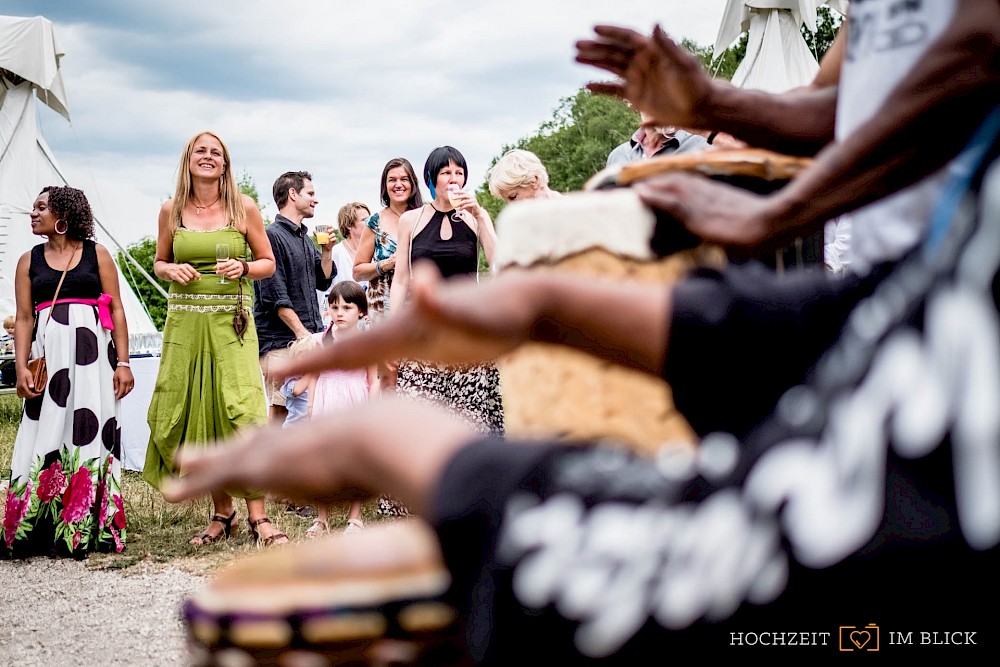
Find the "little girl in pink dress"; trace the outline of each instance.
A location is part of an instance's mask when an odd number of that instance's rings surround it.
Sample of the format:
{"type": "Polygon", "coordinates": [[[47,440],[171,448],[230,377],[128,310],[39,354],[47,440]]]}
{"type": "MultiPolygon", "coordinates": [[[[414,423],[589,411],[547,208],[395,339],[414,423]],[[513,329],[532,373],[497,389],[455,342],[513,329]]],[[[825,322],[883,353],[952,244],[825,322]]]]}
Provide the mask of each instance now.
{"type": "MultiPolygon", "coordinates": [[[[347,411],[363,404],[379,395],[379,385],[376,366],[368,368],[326,371],[321,372],[310,387],[310,408],[311,418],[332,413],[347,411]]],[[[328,297],[332,321],[327,331],[313,335],[324,345],[332,342],[337,332],[352,332],[357,330],[359,321],[368,314],[368,302],[364,291],[358,283],[351,281],[344,281],[333,286],[328,297]]],[[[317,517],[306,532],[307,538],[314,538],[328,531],[329,506],[319,505],[317,509],[317,517]]],[[[350,533],[359,530],[364,526],[361,516],[361,501],[353,501],[350,507],[345,532],[350,533]]]]}

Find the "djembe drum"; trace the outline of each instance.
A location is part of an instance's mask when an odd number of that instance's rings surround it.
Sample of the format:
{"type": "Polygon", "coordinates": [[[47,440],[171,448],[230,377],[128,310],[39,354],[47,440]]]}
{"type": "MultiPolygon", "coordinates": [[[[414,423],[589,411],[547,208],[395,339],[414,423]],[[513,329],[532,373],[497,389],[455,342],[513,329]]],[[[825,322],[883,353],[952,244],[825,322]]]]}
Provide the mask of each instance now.
{"type": "Polygon", "coordinates": [[[442,599],[451,580],[441,561],[434,534],[423,522],[413,519],[371,528],[349,539],[339,536],[267,551],[230,565],[184,602],[184,614],[193,664],[199,667],[239,667],[257,665],[277,665],[281,667],[321,667],[380,664],[410,664],[451,666],[464,664],[455,611],[442,599]]]}
{"type": "MultiPolygon", "coordinates": [[[[603,170],[588,182],[588,191],[549,200],[531,200],[506,208],[497,219],[498,241],[495,263],[499,272],[516,268],[531,270],[548,269],[622,283],[625,290],[629,281],[672,283],[696,266],[721,266],[726,260],[720,249],[702,245],[675,222],[646,208],[626,187],[649,176],[675,171],[698,173],[763,194],[781,187],[811,162],[756,149],[727,151],[715,151],[657,158],[603,170]]],[[[571,440],[613,440],[643,454],[652,455],[665,447],[694,443],[694,433],[674,407],[669,386],[660,379],[598,359],[579,351],[543,344],[527,344],[500,361],[507,432],[512,437],[556,437],[571,440]]]]}

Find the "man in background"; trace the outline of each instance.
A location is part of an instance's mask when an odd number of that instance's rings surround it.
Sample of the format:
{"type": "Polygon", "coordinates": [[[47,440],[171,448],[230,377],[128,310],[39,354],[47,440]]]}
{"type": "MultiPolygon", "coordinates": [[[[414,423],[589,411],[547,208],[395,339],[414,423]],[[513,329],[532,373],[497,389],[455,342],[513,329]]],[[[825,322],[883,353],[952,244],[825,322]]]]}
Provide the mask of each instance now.
{"type": "Polygon", "coordinates": [[[333,244],[328,241],[317,250],[303,221],[313,217],[318,202],[310,173],[305,171],[283,173],[273,184],[273,198],[279,210],[273,223],[265,228],[275,257],[275,271],[272,276],[256,282],[254,312],[260,347],[260,365],[265,378],[271,424],[282,424],[287,413],[280,382],[269,377],[268,367],[277,359],[288,356],[288,346],[297,339],[323,330],[323,321],[316,294],[317,290],[325,291],[329,288],[336,273],[331,254],[333,244]]]}
{"type": "Polygon", "coordinates": [[[709,142],[703,137],[672,126],[663,126],[655,125],[647,114],[640,112],[642,124],[629,140],[616,147],[609,155],[606,166],[610,167],[629,163],[649,158],[673,154],[692,153],[701,152],[710,146],[709,142]]]}

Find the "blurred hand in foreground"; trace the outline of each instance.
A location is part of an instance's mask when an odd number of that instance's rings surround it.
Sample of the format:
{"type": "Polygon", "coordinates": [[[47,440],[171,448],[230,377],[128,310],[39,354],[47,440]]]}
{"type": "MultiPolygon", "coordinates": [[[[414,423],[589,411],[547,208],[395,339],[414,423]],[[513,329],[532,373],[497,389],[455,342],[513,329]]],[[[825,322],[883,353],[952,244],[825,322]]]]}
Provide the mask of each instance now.
{"type": "Polygon", "coordinates": [[[407,401],[384,399],[349,412],[327,415],[291,429],[272,428],[244,431],[233,440],[205,449],[181,449],[176,464],[182,476],[166,483],[162,490],[167,501],[176,502],[227,488],[250,488],[266,490],[297,501],[312,503],[365,498],[382,491],[390,493],[418,513],[424,510],[445,464],[458,449],[477,436],[472,429],[436,407],[407,401]]]}
{"type": "Polygon", "coordinates": [[[658,24],[649,38],[627,28],[600,25],[595,27],[596,39],[578,41],[576,61],[594,66],[620,77],[620,81],[587,84],[592,92],[620,97],[630,102],[635,109],[646,113],[654,124],[699,128],[709,128],[705,111],[710,109],[714,84],[695,57],[668,37],[658,24]]]}

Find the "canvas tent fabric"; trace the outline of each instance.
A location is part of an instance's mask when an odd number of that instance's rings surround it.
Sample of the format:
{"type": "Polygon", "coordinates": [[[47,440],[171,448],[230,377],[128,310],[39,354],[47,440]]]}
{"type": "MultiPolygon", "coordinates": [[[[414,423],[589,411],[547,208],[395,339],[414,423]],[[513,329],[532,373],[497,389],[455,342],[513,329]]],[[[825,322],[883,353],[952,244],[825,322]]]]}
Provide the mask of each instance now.
{"type": "Polygon", "coordinates": [[[0,68],[13,73],[31,83],[39,100],[69,120],[68,105],[59,67],[59,62],[64,53],[56,40],[52,24],[42,17],[24,18],[0,16],[0,68]]]}
{"type": "MultiPolygon", "coordinates": [[[[22,18],[0,16],[0,68],[10,73],[6,77],[0,72],[0,317],[14,313],[14,276],[19,257],[42,240],[31,233],[29,212],[38,193],[46,185],[69,185],[38,127],[38,100],[69,119],[69,112],[59,67],[62,53],[54,36],[51,23],[42,17],[22,18]]],[[[155,326],[119,270],[121,295],[130,333],[156,333],[155,326]]],[[[117,243],[98,222],[98,240],[113,251],[117,243]]]]}
{"type": "Polygon", "coordinates": [[[818,72],[818,63],[801,36],[800,27],[804,25],[815,32],[818,6],[825,4],[842,14],[847,10],[846,0],[728,0],[714,48],[714,57],[719,57],[744,31],[749,33],[746,55],[732,78],[732,83],[739,87],[777,93],[809,84],[818,72]]]}

